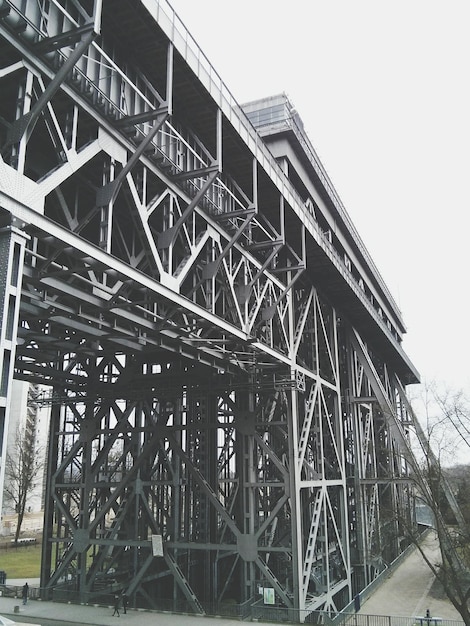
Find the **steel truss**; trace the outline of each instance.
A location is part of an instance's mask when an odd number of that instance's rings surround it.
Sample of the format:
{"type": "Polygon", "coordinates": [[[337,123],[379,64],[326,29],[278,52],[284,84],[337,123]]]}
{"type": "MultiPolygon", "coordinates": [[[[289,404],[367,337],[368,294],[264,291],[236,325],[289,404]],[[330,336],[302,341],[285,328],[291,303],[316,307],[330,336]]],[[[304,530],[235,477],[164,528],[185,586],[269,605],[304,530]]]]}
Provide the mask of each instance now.
{"type": "Polygon", "coordinates": [[[314,609],[341,609],[404,549],[400,520],[412,518],[408,468],[414,467],[406,433],[412,419],[401,395],[407,376],[416,376],[399,347],[399,323],[386,324],[333,247],[251,128],[237,127],[184,60],[179,35],[170,36],[171,9],[163,2],[48,0],[33,3],[5,0],[0,7],[1,56],[0,181],[3,310],[1,343],[2,417],[6,424],[11,376],[52,387],[48,479],[41,585],[46,597],[94,601],[123,589],[137,606],[205,612],[211,604],[263,607],[263,589],[273,589],[278,603],[305,616],[314,609]],[[366,311],[368,324],[361,329],[323,283],[320,289],[309,270],[308,255],[317,246],[366,311]],[[129,48],[136,40],[147,49],[144,57],[129,48]]]}

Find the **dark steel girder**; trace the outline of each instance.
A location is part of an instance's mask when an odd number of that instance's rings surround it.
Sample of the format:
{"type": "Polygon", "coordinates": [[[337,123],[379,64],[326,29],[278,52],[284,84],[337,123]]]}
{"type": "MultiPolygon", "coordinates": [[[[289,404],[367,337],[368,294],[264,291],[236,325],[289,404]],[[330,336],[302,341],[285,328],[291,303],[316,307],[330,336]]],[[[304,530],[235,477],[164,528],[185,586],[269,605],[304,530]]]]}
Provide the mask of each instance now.
{"type": "MultiPolygon", "coordinates": [[[[407,502],[410,464],[402,427],[411,423],[407,412],[398,412],[396,391],[403,372],[413,373],[392,333],[310,211],[296,186],[300,174],[288,178],[212,73],[194,65],[190,37],[182,47],[178,21],[170,25],[157,0],[96,2],[92,19],[81,0],[21,4],[11,0],[11,13],[27,19],[35,34],[13,30],[10,11],[0,29],[8,66],[0,77],[6,96],[1,108],[5,161],[0,164],[6,183],[0,191],[1,243],[4,258],[2,319],[10,320],[9,335],[0,345],[1,378],[10,384],[12,375],[50,386],[38,401],[51,412],[41,590],[46,597],[69,593],[80,601],[101,601],[107,594],[126,589],[136,606],[205,612],[208,603],[251,608],[253,617],[260,608],[259,587],[273,589],[279,602],[301,622],[312,609],[340,609],[376,576],[376,560],[391,561],[400,553],[400,517],[413,515],[407,502]],[[384,419],[383,408],[395,414],[393,420],[384,419]],[[99,24],[101,37],[90,41],[99,24]],[[40,27],[47,20],[48,36],[40,27]]],[[[350,228],[339,219],[337,229],[350,228]]],[[[308,185],[322,185],[314,176],[308,185]]]]}

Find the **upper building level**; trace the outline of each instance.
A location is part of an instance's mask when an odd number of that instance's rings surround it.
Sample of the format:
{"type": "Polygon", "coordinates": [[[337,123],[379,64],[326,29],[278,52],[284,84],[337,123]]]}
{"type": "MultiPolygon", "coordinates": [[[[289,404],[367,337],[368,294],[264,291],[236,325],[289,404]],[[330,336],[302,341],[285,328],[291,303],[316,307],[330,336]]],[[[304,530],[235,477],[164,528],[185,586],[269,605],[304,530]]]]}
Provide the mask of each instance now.
{"type": "Polygon", "coordinates": [[[281,169],[298,195],[306,213],[322,234],[323,251],[311,241],[307,251],[308,273],[340,309],[353,318],[367,337],[375,325],[382,330],[410,368],[409,382],[415,382],[420,377],[401,348],[403,335],[406,331],[400,310],[380,274],[312,145],[300,116],[287,95],[283,93],[243,104],[242,109],[269,149],[281,169]],[[325,252],[331,263],[326,263],[325,252]],[[334,258],[336,267],[332,268],[334,258]]]}
{"type": "MultiPolygon", "coordinates": [[[[191,240],[192,269],[198,267],[202,245],[209,247],[221,235],[225,242],[229,238],[220,223],[221,218],[235,226],[238,205],[246,220],[256,214],[259,240],[252,239],[253,227],[228,244],[238,248],[251,266],[270,270],[259,252],[265,231],[274,246],[278,236],[290,256],[280,279],[278,268],[268,276],[279,299],[289,288],[289,273],[299,259],[300,284],[313,284],[358,330],[384,361],[391,363],[405,382],[416,382],[419,376],[401,346],[405,328],[399,311],[324,170],[291,103],[284,94],[240,106],[166,0],[115,0],[103,3],[82,2],[82,10],[70,0],[47,3],[47,9],[36,4],[9,0],[2,15],[12,46],[5,48],[5,61],[18,68],[24,59],[53,80],[63,70],[66,81],[54,95],[56,108],[64,118],[63,148],[46,154],[41,136],[29,140],[30,159],[11,153],[10,167],[21,167],[34,189],[34,210],[68,226],[58,207],[48,200],[49,186],[42,181],[61,179],[58,170],[69,171],[68,162],[78,169],[89,152],[105,144],[110,157],[124,163],[126,153],[136,153],[140,142],[153,127],[153,121],[160,116],[165,120],[141,157],[146,167],[144,181],[151,170],[155,175],[152,192],[156,198],[165,186],[177,195],[185,194],[190,210],[207,211],[213,223],[204,233],[205,239],[191,240]],[[79,125],[64,112],[70,107],[66,98],[78,99],[84,112],[79,125]],[[63,68],[71,59],[70,44],[80,39],[85,55],[77,47],[73,70],[67,74],[63,68]],[[220,189],[232,200],[230,218],[222,203],[220,189]],[[188,200],[188,182],[195,196],[188,200]],[[41,159],[32,158],[40,151],[41,159]]],[[[184,280],[190,273],[185,249],[177,250],[174,267],[166,262],[166,250],[175,243],[174,229],[150,215],[148,219],[149,252],[147,256],[156,267],[138,265],[182,298],[181,307],[195,299],[190,289],[184,290],[184,280]]],[[[105,228],[89,235],[90,244],[127,260],[129,244],[118,250],[105,228]]],[[[96,202],[101,208],[115,198],[109,187],[97,194],[96,202]]],[[[124,204],[121,212],[113,210],[114,224],[122,216],[121,232],[127,233],[128,211],[124,204]]],[[[6,96],[14,97],[15,78],[13,69],[5,81],[6,96]]],[[[251,323],[249,316],[237,327],[237,337],[243,337],[251,323]]],[[[103,184],[91,166],[88,173],[93,188],[103,184]]],[[[7,132],[13,143],[22,121],[7,132]]],[[[210,268],[203,268],[203,280],[210,276],[210,268]]],[[[211,313],[218,307],[214,299],[211,313]]]]}

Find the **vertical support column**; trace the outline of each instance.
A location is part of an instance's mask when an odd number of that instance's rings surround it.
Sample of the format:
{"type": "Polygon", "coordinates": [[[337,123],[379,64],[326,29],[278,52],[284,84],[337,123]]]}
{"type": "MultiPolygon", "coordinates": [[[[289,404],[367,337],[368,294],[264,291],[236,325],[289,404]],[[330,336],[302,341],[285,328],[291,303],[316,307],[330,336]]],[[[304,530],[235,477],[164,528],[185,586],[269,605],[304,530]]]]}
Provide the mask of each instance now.
{"type": "MultiPolygon", "coordinates": [[[[80,424],[80,439],[82,443],[82,479],[80,491],[80,507],[78,523],[73,535],[74,547],[77,553],[77,572],[79,600],[85,603],[86,597],[87,552],[90,541],[90,519],[96,498],[96,478],[93,466],[93,444],[97,434],[94,419],[94,409],[95,403],[92,399],[93,395],[90,389],[83,419],[80,424]]],[[[87,382],[89,389],[92,384],[93,378],[87,382]]]]}
{"type": "MultiPolygon", "coordinates": [[[[290,391],[290,408],[291,416],[287,415],[288,438],[288,452],[290,505],[292,513],[291,525],[292,561],[293,608],[299,610],[305,609],[305,605],[303,591],[303,568],[304,564],[303,553],[302,530],[301,490],[301,469],[298,461],[299,457],[299,450],[300,392],[295,388],[290,391]]],[[[295,316],[295,303],[294,292],[291,288],[286,297],[289,303],[289,316],[288,323],[289,341],[291,348],[291,377],[297,377],[297,371],[296,366],[297,354],[295,336],[296,321],[295,316]]],[[[284,232],[284,203],[282,198],[280,206],[282,230],[284,232]]],[[[299,619],[303,622],[303,615],[299,612],[299,619]]],[[[288,277],[288,282],[292,281],[290,271],[288,277]]],[[[289,411],[289,401],[287,410],[289,411]]]]}
{"type": "Polygon", "coordinates": [[[299,454],[298,436],[299,430],[299,413],[300,393],[296,388],[290,392],[291,398],[290,406],[292,415],[288,416],[289,472],[290,507],[292,512],[291,527],[292,536],[291,540],[292,544],[292,560],[293,608],[299,610],[299,621],[304,621],[304,616],[301,611],[306,608],[303,595],[303,568],[304,564],[302,538],[303,531],[302,526],[301,492],[301,480],[300,467],[298,462],[299,454]]]}
{"type": "MultiPolygon", "coordinates": [[[[4,485],[5,461],[10,410],[11,391],[15,357],[22,281],[25,247],[27,235],[14,226],[10,225],[0,230],[0,368],[0,447],[1,453],[0,476],[0,485],[4,485]]],[[[0,492],[0,511],[3,504],[3,492],[0,492]]]]}
{"type": "Polygon", "coordinates": [[[45,496],[43,537],[41,559],[41,575],[40,580],[41,598],[44,600],[50,600],[52,596],[52,591],[46,586],[50,578],[50,575],[53,568],[52,561],[52,547],[50,540],[54,535],[54,490],[53,477],[57,469],[59,452],[59,447],[58,434],[61,429],[61,406],[58,404],[53,404],[51,410],[47,451],[47,474],[45,486],[45,496]]]}
{"type": "Polygon", "coordinates": [[[353,480],[354,488],[354,514],[355,544],[352,556],[352,565],[354,573],[353,588],[353,594],[365,587],[369,581],[368,576],[366,551],[367,547],[366,536],[366,511],[365,496],[363,484],[364,475],[362,458],[363,440],[361,429],[361,408],[358,403],[351,401],[356,397],[361,395],[357,380],[358,376],[356,369],[358,365],[355,360],[354,352],[348,342],[348,372],[349,406],[351,413],[352,439],[354,448],[353,470],[354,474],[353,480]]]}
{"type": "MultiPolygon", "coordinates": [[[[28,115],[31,109],[31,95],[33,92],[33,73],[28,70],[24,84],[20,83],[17,103],[16,108],[16,115],[17,119],[22,117],[28,115]]],[[[27,142],[26,137],[23,136],[18,145],[13,145],[10,160],[10,165],[18,170],[23,175],[26,157],[26,150],[27,142]]]]}
{"type": "Polygon", "coordinates": [[[253,484],[256,480],[256,474],[254,466],[254,436],[255,432],[254,421],[254,410],[255,400],[250,389],[247,393],[237,393],[236,400],[235,426],[236,430],[236,475],[239,479],[240,489],[240,496],[236,513],[238,526],[241,530],[243,539],[248,547],[245,552],[242,564],[239,593],[241,603],[249,601],[253,597],[256,581],[256,570],[254,566],[255,549],[253,540],[249,538],[254,537],[254,522],[257,514],[256,510],[253,484]]]}
{"type": "MultiPolygon", "coordinates": [[[[216,427],[218,419],[217,411],[218,407],[217,396],[214,394],[208,394],[207,403],[207,415],[206,419],[209,426],[206,433],[206,476],[209,483],[214,492],[218,494],[218,480],[217,467],[218,463],[217,452],[217,431],[216,427]]],[[[214,552],[211,550],[207,550],[204,555],[203,567],[205,572],[205,600],[217,597],[217,593],[218,581],[215,576],[214,567],[214,552]]],[[[213,545],[217,542],[217,514],[215,509],[208,501],[207,506],[207,526],[206,530],[207,534],[206,541],[213,545]]]]}

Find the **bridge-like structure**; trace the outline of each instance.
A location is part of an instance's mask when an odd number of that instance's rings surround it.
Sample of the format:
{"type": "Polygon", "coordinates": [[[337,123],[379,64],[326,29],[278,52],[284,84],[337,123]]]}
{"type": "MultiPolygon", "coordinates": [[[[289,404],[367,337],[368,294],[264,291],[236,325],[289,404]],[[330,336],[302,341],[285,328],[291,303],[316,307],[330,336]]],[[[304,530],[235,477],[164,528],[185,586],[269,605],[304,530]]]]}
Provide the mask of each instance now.
{"type": "Polygon", "coordinates": [[[66,592],[83,602],[97,601],[105,594],[125,589],[135,606],[204,612],[208,604],[258,607],[270,602],[301,612],[341,609],[406,547],[402,523],[414,520],[409,475],[416,465],[407,436],[414,423],[405,395],[406,384],[418,382],[418,374],[401,347],[404,325],[399,311],[330,182],[288,98],[284,94],[239,106],[166,0],[0,0],[0,280],[3,293],[0,346],[0,414],[2,430],[7,427],[12,377],[50,387],[50,424],[41,589],[47,599],[66,592]]]}

